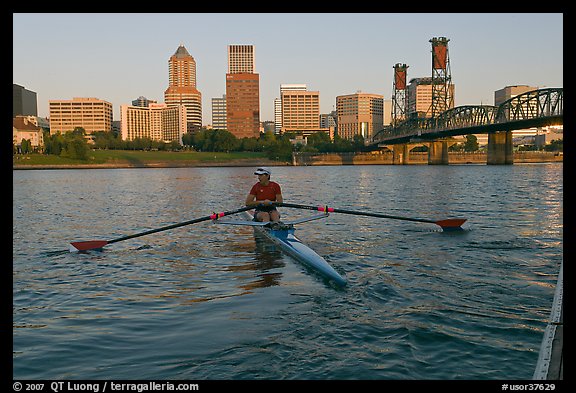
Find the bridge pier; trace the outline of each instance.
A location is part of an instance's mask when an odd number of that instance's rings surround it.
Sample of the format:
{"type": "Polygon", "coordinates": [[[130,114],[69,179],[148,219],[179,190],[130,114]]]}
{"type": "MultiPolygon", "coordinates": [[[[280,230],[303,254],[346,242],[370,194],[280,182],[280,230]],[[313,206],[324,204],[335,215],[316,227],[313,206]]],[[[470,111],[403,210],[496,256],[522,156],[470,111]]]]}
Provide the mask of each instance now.
{"type": "Polygon", "coordinates": [[[496,131],[498,132],[488,134],[487,159],[487,165],[502,165],[513,164],[513,152],[512,131],[496,131]]]}
{"type": "Polygon", "coordinates": [[[429,143],[428,154],[428,165],[449,165],[448,142],[444,140],[445,141],[433,141],[429,143]]]}
{"type": "Polygon", "coordinates": [[[409,160],[409,145],[405,143],[401,143],[403,144],[399,144],[393,145],[393,164],[396,165],[404,165],[408,164],[409,160]]]}

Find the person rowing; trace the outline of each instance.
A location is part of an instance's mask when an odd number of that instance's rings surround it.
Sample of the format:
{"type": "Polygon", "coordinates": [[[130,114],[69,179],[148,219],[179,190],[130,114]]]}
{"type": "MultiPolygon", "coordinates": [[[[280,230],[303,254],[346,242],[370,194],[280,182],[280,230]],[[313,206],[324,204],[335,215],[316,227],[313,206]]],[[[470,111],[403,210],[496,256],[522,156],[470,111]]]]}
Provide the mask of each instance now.
{"type": "Polygon", "coordinates": [[[256,221],[265,222],[278,222],[280,219],[280,214],[273,203],[277,202],[282,203],[283,199],[280,185],[276,182],[270,181],[271,173],[270,168],[260,167],[253,173],[258,176],[258,182],[254,184],[246,198],[245,205],[255,207],[255,212],[254,217],[256,221]]]}

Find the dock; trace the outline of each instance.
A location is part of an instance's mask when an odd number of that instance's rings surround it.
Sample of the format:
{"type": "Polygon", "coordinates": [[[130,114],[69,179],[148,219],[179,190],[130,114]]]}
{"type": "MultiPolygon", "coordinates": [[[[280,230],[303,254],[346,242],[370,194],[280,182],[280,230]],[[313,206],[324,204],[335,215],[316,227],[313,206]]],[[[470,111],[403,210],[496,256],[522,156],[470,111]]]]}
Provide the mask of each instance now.
{"type": "Polygon", "coordinates": [[[537,363],[533,376],[533,380],[563,380],[563,262],[562,262],[559,273],[549,320],[545,329],[537,363]]]}

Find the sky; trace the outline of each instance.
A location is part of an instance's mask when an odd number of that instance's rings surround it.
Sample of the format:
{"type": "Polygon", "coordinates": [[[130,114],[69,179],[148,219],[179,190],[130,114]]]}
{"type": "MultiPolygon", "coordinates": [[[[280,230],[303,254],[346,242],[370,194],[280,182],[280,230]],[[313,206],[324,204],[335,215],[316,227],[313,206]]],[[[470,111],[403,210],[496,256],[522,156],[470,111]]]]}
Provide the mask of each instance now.
{"type": "Polygon", "coordinates": [[[75,97],[95,97],[113,103],[114,120],[120,120],[120,105],[129,104],[140,96],[163,102],[168,83],[168,60],[182,44],[196,61],[197,89],[202,93],[203,125],[211,124],[211,99],[225,95],[225,77],[227,70],[227,46],[241,44],[255,46],[255,72],[260,75],[260,121],[274,120],[274,98],[280,98],[280,84],[306,84],[309,91],[319,91],[321,114],[334,110],[337,96],[361,92],[381,95],[389,101],[392,97],[394,64],[408,64],[407,79],[431,76],[432,58],[430,40],[435,37],[448,37],[450,72],[455,89],[455,106],[493,104],[495,91],[511,85],[528,85],[538,87],[563,87],[563,13],[133,13],[13,13],[13,82],[37,93],[38,116],[49,117],[49,100],[70,100],[75,97]]]}

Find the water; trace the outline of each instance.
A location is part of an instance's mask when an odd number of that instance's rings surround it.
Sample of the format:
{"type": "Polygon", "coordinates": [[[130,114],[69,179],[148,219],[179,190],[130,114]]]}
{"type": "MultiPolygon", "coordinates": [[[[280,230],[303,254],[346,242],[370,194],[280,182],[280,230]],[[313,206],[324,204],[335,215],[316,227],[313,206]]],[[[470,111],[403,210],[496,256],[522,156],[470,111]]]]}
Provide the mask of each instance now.
{"type": "MultiPolygon", "coordinates": [[[[468,219],[461,232],[449,233],[432,224],[340,214],[299,225],[296,233],[349,281],[346,289],[337,289],[254,234],[252,228],[204,222],[111,244],[99,252],[77,253],[61,252],[74,240],[108,240],[240,207],[255,178],[251,168],[107,169],[87,170],[30,170],[13,172],[13,378],[17,379],[406,379],[531,379],[535,367],[563,253],[563,165],[550,163],[509,165],[274,167],[272,179],[281,183],[286,202],[305,204],[326,204],[338,208],[436,220],[455,217],[468,219]]],[[[283,219],[314,214],[309,211],[282,208],[283,219]]]]}

